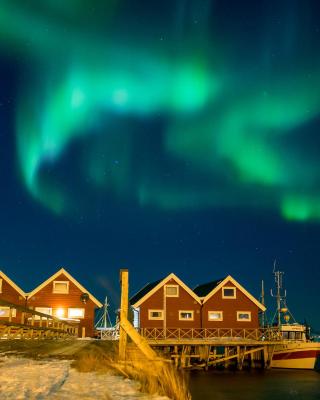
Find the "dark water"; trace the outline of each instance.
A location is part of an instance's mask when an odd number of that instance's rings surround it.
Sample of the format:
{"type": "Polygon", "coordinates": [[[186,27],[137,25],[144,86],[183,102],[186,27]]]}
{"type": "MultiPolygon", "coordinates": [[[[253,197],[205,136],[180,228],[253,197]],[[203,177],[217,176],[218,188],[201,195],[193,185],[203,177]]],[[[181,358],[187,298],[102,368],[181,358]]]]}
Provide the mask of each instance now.
{"type": "Polygon", "coordinates": [[[193,400],[206,400],[210,399],[217,400],[298,400],[320,400],[320,373],[314,371],[292,370],[274,370],[256,371],[238,371],[234,372],[228,371],[191,371],[189,376],[190,380],[190,388],[193,400]]]}

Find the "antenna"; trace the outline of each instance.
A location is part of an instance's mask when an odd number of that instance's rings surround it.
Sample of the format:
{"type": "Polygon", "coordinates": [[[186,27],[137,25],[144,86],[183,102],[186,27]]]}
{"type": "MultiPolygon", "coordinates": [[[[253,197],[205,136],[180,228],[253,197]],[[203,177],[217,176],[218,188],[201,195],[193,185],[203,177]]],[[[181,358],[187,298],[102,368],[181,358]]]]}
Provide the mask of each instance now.
{"type": "Polygon", "coordinates": [[[277,316],[277,324],[280,329],[281,323],[281,303],[285,304],[286,294],[286,290],[283,291],[283,278],[284,272],[278,270],[277,272],[276,267],[276,261],[275,259],[274,264],[273,273],[275,278],[276,288],[276,294],[273,294],[272,288],[271,291],[271,296],[276,298],[277,304],[277,312],[276,310],[277,316]]]}

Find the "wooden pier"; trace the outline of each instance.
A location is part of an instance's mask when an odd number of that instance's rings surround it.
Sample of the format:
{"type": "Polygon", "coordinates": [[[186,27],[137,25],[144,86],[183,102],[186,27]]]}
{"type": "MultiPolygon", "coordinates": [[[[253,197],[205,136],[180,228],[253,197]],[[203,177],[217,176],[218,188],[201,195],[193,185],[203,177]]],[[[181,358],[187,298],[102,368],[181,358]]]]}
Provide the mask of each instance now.
{"type": "Polygon", "coordinates": [[[51,339],[77,337],[78,335],[78,324],[70,321],[66,321],[47,314],[41,313],[32,309],[13,304],[0,299],[0,306],[7,307],[9,311],[7,319],[2,321],[0,319],[0,339],[51,339]]]}
{"type": "Polygon", "coordinates": [[[269,368],[270,366],[275,346],[281,344],[281,340],[277,328],[243,329],[218,329],[168,329],[146,328],[140,330],[141,337],[144,337],[149,345],[167,358],[171,358],[177,367],[186,368],[194,367],[206,369],[211,366],[220,367],[234,367],[240,370],[245,367],[248,368],[269,368]]]}

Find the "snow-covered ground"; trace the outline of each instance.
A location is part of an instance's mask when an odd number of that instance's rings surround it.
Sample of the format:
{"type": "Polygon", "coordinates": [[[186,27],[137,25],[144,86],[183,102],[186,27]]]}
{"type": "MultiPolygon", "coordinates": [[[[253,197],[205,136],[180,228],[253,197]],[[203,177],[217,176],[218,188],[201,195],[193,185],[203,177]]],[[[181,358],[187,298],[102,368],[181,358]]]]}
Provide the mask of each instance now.
{"type": "Polygon", "coordinates": [[[44,399],[53,400],[98,400],[102,399],[115,400],[127,400],[131,399],[148,400],[168,400],[166,397],[146,395],[139,392],[139,386],[136,382],[117,376],[107,374],[85,373],[80,373],[70,367],[70,361],[65,360],[35,361],[30,359],[9,357],[0,357],[0,400],[40,400],[44,399]]]}

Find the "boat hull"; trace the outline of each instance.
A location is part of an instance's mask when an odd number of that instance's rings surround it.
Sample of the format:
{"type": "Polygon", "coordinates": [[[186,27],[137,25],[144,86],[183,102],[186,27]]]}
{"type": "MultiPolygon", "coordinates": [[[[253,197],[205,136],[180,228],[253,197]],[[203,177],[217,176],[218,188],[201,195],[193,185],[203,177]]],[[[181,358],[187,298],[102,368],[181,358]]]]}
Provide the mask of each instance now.
{"type": "Polygon", "coordinates": [[[317,357],[320,357],[320,343],[304,342],[299,342],[295,343],[288,343],[281,345],[276,346],[273,356],[271,366],[273,368],[305,369],[314,369],[316,364],[317,357]]]}

